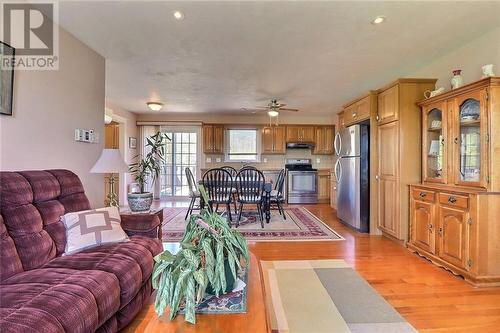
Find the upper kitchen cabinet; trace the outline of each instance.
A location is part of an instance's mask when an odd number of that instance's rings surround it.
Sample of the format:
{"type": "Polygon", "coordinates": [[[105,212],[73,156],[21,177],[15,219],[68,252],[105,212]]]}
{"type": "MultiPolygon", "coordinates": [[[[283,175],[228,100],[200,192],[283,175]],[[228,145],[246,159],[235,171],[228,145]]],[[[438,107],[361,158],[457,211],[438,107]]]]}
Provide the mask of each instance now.
{"type": "Polygon", "coordinates": [[[325,155],[333,154],[334,152],[333,144],[334,138],[335,126],[315,126],[315,147],[312,154],[325,155]]]}
{"type": "Polygon", "coordinates": [[[262,130],[262,154],[285,154],[286,150],[286,146],[285,137],[286,131],[284,126],[272,126],[268,127],[264,127],[262,130]]]}
{"type": "Polygon", "coordinates": [[[203,126],[203,149],[204,153],[211,154],[224,154],[224,126],[215,124],[207,124],[203,126]]]}
{"type": "Polygon", "coordinates": [[[372,164],[372,169],[375,180],[371,182],[371,193],[376,195],[371,201],[372,210],[371,214],[376,217],[378,228],[385,234],[406,242],[408,238],[409,228],[409,198],[408,187],[411,183],[420,182],[421,178],[421,112],[416,103],[421,100],[426,90],[434,90],[436,79],[399,79],[378,91],[377,104],[378,120],[371,121],[371,143],[376,145],[370,160],[379,162],[372,164]]]}
{"type": "Polygon", "coordinates": [[[338,131],[339,131],[345,128],[344,111],[342,111],[337,114],[337,121],[338,131]]]}
{"type": "Polygon", "coordinates": [[[315,137],[314,126],[305,126],[295,125],[291,125],[286,127],[286,142],[314,142],[315,137]]]}
{"type": "Polygon", "coordinates": [[[424,150],[422,157],[423,163],[423,182],[431,184],[437,182],[452,186],[470,187],[495,191],[500,191],[500,113],[497,106],[500,101],[500,78],[495,77],[484,79],[418,103],[422,108],[422,117],[424,124],[423,134],[424,138],[423,142],[424,150]]]}
{"type": "Polygon", "coordinates": [[[344,126],[348,126],[365,121],[365,120],[369,119],[372,113],[372,109],[376,106],[376,96],[374,92],[370,92],[369,94],[362,97],[349,103],[344,106],[343,116],[344,126]]]}
{"type": "Polygon", "coordinates": [[[377,119],[380,124],[383,124],[397,120],[399,116],[399,83],[382,91],[378,95],[378,110],[377,119]]]}

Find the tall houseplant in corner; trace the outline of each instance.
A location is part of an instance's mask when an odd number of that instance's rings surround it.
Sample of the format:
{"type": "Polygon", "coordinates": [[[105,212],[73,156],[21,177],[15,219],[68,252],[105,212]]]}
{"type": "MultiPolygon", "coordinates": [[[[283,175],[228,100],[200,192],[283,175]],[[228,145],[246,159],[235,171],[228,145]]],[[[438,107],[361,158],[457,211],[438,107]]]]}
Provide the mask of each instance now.
{"type": "Polygon", "coordinates": [[[130,173],[134,176],[135,180],[140,186],[140,193],[128,193],[128,201],[130,209],[134,212],[149,211],[153,200],[153,192],[145,192],[145,185],[149,182],[151,182],[151,187],[160,175],[161,166],[165,161],[165,144],[167,140],[170,140],[166,134],[158,131],[156,134],[146,138],[145,150],[149,152],[144,156],[141,155],[136,157],[141,157],[136,163],[130,164],[129,169],[130,173]]]}

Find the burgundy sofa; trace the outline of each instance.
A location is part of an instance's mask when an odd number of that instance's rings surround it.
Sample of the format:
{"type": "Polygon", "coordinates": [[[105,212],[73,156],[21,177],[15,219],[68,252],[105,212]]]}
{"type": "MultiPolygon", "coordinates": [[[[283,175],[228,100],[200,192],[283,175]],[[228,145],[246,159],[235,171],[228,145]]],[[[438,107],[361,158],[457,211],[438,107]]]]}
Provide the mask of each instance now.
{"type": "Polygon", "coordinates": [[[151,276],[154,256],[162,250],[160,240],[136,235],[139,228],[149,232],[158,226],[159,219],[148,219],[142,226],[136,217],[132,222],[122,219],[125,231],[127,224],[133,225],[134,229],[129,242],[96,247],[73,255],[63,256],[65,245],[65,229],[59,219],[64,213],[91,209],[80,180],[74,173],[66,170],[48,170],[44,171],[0,172],[0,332],[116,332],[128,324],[148,300],[151,294],[151,276]]]}

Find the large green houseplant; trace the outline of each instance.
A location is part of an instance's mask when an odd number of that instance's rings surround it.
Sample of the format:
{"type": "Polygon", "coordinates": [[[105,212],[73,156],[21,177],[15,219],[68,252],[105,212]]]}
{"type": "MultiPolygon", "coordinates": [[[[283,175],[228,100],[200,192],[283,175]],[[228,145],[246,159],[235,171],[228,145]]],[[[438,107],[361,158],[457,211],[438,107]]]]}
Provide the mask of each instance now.
{"type": "Polygon", "coordinates": [[[166,141],[171,139],[165,133],[159,132],[146,138],[145,150],[149,152],[145,156],[139,155],[135,157],[140,159],[135,163],[129,164],[129,171],[134,177],[140,188],[140,193],[128,193],[128,201],[130,209],[135,212],[151,210],[150,209],[153,199],[153,193],[145,191],[145,185],[150,181],[152,186],[160,175],[161,170],[161,166],[165,161],[165,145],[166,141]]]}
{"type": "MultiPolygon", "coordinates": [[[[155,265],[152,278],[153,288],[157,290],[155,305],[155,310],[160,317],[170,305],[170,320],[176,317],[180,306],[184,305],[186,321],[193,324],[196,322],[195,313],[196,304],[202,300],[209,284],[216,296],[232,289],[228,284],[228,280],[234,281],[237,276],[237,270],[249,265],[249,254],[246,239],[238,232],[230,228],[227,220],[207,207],[201,210],[200,214],[192,215],[189,219],[179,252],[175,256],[167,250],[155,257],[155,265]],[[229,277],[225,267],[229,267],[231,280],[229,277]]],[[[207,203],[207,194],[201,186],[200,191],[207,203]]]]}

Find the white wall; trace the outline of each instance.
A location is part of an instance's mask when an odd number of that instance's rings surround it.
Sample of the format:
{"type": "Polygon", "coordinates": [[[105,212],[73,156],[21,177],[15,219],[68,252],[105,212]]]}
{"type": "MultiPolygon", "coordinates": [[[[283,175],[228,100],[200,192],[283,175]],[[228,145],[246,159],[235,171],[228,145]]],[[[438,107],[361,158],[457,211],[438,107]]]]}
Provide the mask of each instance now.
{"type": "Polygon", "coordinates": [[[59,71],[15,71],[13,117],[0,116],[0,170],[20,171],[18,170],[63,168],[71,170],[79,176],[83,183],[86,192],[93,207],[102,207],[104,198],[104,184],[103,175],[88,172],[99,157],[103,147],[105,88],[105,59],[64,30],[60,28],[59,71]],[[75,128],[93,129],[102,136],[99,144],[74,142],[74,132],[75,128]]]}
{"type": "Polygon", "coordinates": [[[479,80],[482,74],[481,67],[486,64],[494,64],[494,71],[497,76],[500,76],[500,27],[490,31],[458,48],[453,50],[443,56],[438,58],[416,71],[406,76],[411,77],[423,77],[438,78],[438,82],[436,83],[436,87],[444,87],[446,91],[450,90],[450,82],[452,75],[452,70],[457,69],[462,69],[462,74],[465,84],[479,80]]]}

